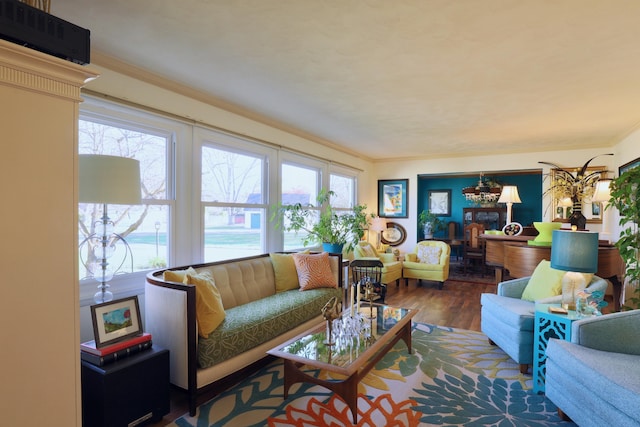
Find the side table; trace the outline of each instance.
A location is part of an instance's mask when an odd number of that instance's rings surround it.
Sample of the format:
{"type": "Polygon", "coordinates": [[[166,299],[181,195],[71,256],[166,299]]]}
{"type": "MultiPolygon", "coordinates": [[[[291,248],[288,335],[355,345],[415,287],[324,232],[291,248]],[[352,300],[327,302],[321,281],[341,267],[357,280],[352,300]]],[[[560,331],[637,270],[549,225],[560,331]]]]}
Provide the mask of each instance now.
{"type": "Polygon", "coordinates": [[[83,425],[95,427],[137,426],[149,421],[158,421],[170,411],[169,364],[169,350],[152,347],[152,348],[104,366],[97,366],[83,360],[81,369],[82,385],[82,415],[83,425]]]}
{"type": "Polygon", "coordinates": [[[535,304],[535,311],[534,339],[533,372],[533,391],[537,393],[545,391],[546,364],[546,349],[550,338],[561,339],[567,341],[571,341],[571,326],[574,321],[579,319],[575,311],[569,310],[567,314],[559,314],[549,312],[549,307],[560,307],[560,304],[535,304]]]}

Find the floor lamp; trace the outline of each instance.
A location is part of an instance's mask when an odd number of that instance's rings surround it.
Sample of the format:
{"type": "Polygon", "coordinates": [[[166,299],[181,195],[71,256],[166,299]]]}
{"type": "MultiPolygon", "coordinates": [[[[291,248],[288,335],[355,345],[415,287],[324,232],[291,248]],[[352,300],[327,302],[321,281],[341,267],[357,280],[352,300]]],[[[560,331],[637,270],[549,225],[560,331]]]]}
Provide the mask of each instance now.
{"type": "Polygon", "coordinates": [[[506,224],[510,224],[512,221],[512,207],[513,203],[521,203],[521,200],[519,196],[517,186],[513,185],[506,185],[502,187],[502,191],[498,200],[498,203],[506,203],[507,207],[507,217],[506,224]]]}
{"type": "Polygon", "coordinates": [[[131,255],[131,250],[125,239],[120,235],[113,232],[114,223],[109,218],[107,208],[109,204],[132,205],[141,203],[140,166],[138,160],[122,157],[98,155],[79,155],[79,203],[98,203],[103,205],[102,218],[91,225],[96,231],[85,238],[80,245],[81,256],[85,245],[89,253],[83,263],[94,279],[99,282],[98,291],[94,296],[95,303],[111,301],[114,297],[107,283],[122,266],[126,260],[127,254],[131,255]],[[116,251],[116,247],[121,242],[124,246],[124,256],[120,262],[109,262],[116,251]]]}
{"type": "Polygon", "coordinates": [[[600,179],[596,184],[594,192],[592,199],[592,203],[602,203],[601,216],[602,214],[602,230],[600,234],[601,239],[610,242],[610,234],[608,231],[608,224],[606,218],[607,206],[609,201],[611,197],[610,192],[610,187],[611,179],[600,179]]]}
{"type": "Polygon", "coordinates": [[[559,230],[554,230],[552,238],[551,255],[551,268],[567,272],[562,280],[562,307],[575,311],[575,302],[577,292],[589,283],[583,283],[583,277],[580,273],[596,273],[598,265],[598,233],[577,231],[559,230]]]}

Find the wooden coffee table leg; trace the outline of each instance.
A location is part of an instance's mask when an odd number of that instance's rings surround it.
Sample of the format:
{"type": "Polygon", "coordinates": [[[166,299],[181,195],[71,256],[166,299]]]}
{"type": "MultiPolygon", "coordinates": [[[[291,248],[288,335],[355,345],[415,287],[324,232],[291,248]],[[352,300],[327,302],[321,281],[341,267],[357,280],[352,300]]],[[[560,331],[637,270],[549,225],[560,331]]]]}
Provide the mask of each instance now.
{"type": "Polygon", "coordinates": [[[357,417],[358,413],[357,408],[357,397],[358,384],[360,379],[357,373],[340,382],[331,383],[331,387],[327,387],[342,398],[351,410],[353,418],[353,423],[357,425],[357,417]]]}
{"type": "Polygon", "coordinates": [[[410,354],[412,353],[412,336],[411,338],[412,326],[411,328],[412,322],[410,321],[404,326],[399,334],[401,338],[405,343],[407,347],[409,355],[410,354]]]}

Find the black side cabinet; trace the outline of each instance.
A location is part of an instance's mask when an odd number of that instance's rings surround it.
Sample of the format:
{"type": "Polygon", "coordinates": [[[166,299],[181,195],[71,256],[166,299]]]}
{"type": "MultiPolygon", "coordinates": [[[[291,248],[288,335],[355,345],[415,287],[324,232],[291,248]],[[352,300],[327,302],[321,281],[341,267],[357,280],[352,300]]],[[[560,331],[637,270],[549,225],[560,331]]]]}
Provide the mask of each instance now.
{"type": "Polygon", "coordinates": [[[113,363],[102,366],[97,366],[82,360],[82,418],[84,427],[130,427],[142,425],[149,420],[157,422],[170,411],[169,369],[169,350],[152,348],[113,363]]]}

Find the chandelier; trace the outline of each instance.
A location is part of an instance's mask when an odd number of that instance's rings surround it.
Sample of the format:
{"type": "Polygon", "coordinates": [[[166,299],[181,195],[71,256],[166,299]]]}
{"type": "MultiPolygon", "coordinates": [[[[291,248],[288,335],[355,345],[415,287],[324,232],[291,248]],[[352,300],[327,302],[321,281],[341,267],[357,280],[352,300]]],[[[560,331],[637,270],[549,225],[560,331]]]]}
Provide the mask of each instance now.
{"type": "Polygon", "coordinates": [[[462,192],[466,199],[468,201],[481,206],[492,206],[496,204],[501,194],[501,187],[498,185],[491,186],[483,180],[483,173],[480,173],[478,184],[474,187],[467,187],[463,188],[462,192]]]}

